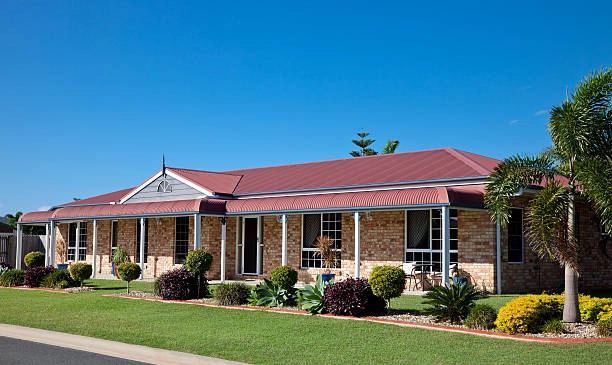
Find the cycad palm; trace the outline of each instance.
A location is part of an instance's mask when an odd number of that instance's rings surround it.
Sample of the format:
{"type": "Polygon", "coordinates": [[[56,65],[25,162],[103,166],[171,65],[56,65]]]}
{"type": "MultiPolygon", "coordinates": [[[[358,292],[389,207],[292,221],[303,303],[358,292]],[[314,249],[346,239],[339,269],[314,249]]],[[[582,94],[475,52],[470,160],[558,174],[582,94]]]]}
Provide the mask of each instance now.
{"type": "Polygon", "coordinates": [[[572,95],[562,105],[553,107],[550,114],[549,130],[552,141],[552,149],[534,157],[514,157],[507,159],[497,166],[491,175],[485,198],[485,202],[493,219],[497,219],[503,224],[508,223],[510,200],[516,193],[531,186],[539,185],[544,187],[530,203],[526,229],[531,247],[542,257],[550,257],[565,267],[565,300],[563,318],[565,322],[579,322],[577,277],[579,272],[578,261],[579,243],[575,234],[575,206],[578,185],[583,188],[581,192],[597,207],[605,221],[612,222],[612,197],[609,180],[604,179],[597,167],[610,166],[612,139],[612,70],[604,69],[588,76],[578,84],[572,95]]]}

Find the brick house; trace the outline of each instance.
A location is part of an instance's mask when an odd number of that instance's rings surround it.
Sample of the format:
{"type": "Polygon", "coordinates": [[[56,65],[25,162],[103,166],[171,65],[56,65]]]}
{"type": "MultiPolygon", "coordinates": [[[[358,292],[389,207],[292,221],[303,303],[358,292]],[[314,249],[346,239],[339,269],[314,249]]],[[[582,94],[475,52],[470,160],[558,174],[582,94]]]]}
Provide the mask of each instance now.
{"type": "MultiPolygon", "coordinates": [[[[539,261],[529,248],[523,233],[524,208],[530,196],[528,191],[516,197],[509,226],[501,227],[491,220],[484,206],[483,197],[488,175],[500,161],[468,152],[448,148],[440,149],[220,172],[214,172],[165,167],[138,186],[57,206],[48,211],[27,213],[21,217],[19,225],[43,225],[47,227],[47,262],[54,265],[59,259],[55,251],[57,239],[68,242],[68,262],[85,261],[93,265],[95,274],[111,274],[111,255],[116,246],[122,246],[143,269],[143,278],[153,278],[168,270],[181,265],[190,249],[202,247],[210,251],[214,258],[209,278],[222,280],[266,277],[275,266],[288,265],[298,270],[300,281],[311,282],[322,269],[313,244],[319,234],[333,237],[340,256],[339,265],[334,271],[339,276],[367,277],[375,265],[398,265],[414,261],[428,264],[446,283],[452,263],[457,264],[473,284],[491,292],[534,292],[562,287],[563,271],[557,263],[539,261]]],[[[584,271],[580,278],[580,289],[612,288],[612,265],[601,249],[600,223],[585,204],[579,208],[579,236],[587,262],[583,262],[584,271]]]]}

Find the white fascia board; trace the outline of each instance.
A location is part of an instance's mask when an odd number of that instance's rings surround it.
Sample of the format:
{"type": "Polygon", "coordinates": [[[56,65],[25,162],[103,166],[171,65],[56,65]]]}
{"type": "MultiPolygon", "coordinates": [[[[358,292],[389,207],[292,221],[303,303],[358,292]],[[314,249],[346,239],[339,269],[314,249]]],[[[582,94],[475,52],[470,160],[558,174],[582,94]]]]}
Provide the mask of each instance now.
{"type": "Polygon", "coordinates": [[[196,184],[190,180],[187,179],[173,172],[167,168],[166,170],[166,174],[191,187],[195,189],[209,197],[214,195],[214,192],[208,190],[201,186],[196,184]]]}
{"type": "Polygon", "coordinates": [[[160,170],[147,180],[129,193],[129,194],[123,197],[119,202],[119,204],[123,204],[133,196],[142,190],[160,176],[162,175],[162,171],[160,170]]]}

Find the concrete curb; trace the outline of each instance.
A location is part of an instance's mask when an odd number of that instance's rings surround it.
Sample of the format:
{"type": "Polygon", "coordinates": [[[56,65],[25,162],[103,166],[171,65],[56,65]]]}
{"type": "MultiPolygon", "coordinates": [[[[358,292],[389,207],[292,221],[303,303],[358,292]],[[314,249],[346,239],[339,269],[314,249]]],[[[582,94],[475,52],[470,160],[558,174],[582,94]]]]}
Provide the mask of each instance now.
{"type": "Polygon", "coordinates": [[[84,351],[136,361],[160,365],[191,365],[195,364],[226,365],[238,365],[243,363],[186,353],[130,344],[52,331],[5,324],[0,324],[0,336],[7,337],[40,343],[84,351]]]}

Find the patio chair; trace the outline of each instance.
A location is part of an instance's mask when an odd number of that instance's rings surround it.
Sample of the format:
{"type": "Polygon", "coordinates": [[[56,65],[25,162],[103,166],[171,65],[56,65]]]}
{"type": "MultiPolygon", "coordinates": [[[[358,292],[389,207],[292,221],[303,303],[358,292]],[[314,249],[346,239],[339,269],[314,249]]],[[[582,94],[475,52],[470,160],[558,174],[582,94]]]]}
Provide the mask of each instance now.
{"type": "Polygon", "coordinates": [[[413,281],[416,290],[417,281],[417,278],[415,274],[416,264],[416,262],[405,262],[402,264],[402,268],[405,273],[407,281],[408,281],[408,290],[412,290],[413,281]]]}

